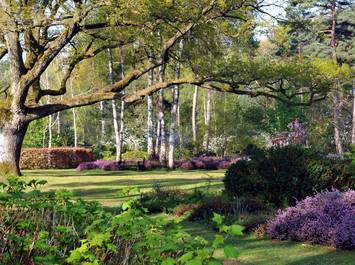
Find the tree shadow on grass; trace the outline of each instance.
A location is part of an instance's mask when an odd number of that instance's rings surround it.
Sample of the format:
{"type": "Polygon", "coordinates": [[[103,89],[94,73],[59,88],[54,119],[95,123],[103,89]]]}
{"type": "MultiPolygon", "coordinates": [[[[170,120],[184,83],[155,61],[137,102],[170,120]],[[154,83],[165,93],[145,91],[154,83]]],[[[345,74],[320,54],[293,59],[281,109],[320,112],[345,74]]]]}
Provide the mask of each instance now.
{"type": "MultiPolygon", "coordinates": [[[[355,265],[355,251],[348,251],[336,250],[328,247],[297,242],[262,239],[258,239],[247,235],[247,236],[229,239],[225,242],[233,245],[241,252],[240,261],[241,261],[240,265],[355,265]]],[[[207,226],[203,223],[183,221],[184,230],[194,236],[202,236],[209,241],[212,242],[216,233],[211,226],[207,226]]]]}
{"type": "Polygon", "coordinates": [[[354,265],[355,263],[355,251],[332,250],[329,250],[329,252],[322,254],[306,257],[301,258],[295,261],[289,263],[286,265],[354,265]]]}
{"type": "MultiPolygon", "coordinates": [[[[137,197],[141,194],[139,193],[125,196],[119,195],[119,192],[121,192],[123,187],[126,187],[125,186],[114,188],[90,188],[90,189],[83,187],[80,189],[71,189],[71,192],[73,192],[73,195],[77,197],[82,197],[86,198],[91,197],[95,199],[116,199],[122,201],[123,201],[131,197],[137,197]]],[[[220,188],[222,188],[223,184],[215,184],[213,185],[203,185],[196,187],[196,188],[201,189],[206,189],[207,187],[215,189],[220,188]]],[[[153,187],[152,185],[148,184],[149,185],[139,186],[139,188],[144,189],[148,189],[153,187]]],[[[183,189],[186,191],[194,191],[195,187],[191,187],[193,188],[183,189]]]]}
{"type": "Polygon", "coordinates": [[[182,178],[177,178],[161,179],[157,178],[145,179],[144,180],[140,179],[118,179],[110,181],[85,182],[80,182],[58,183],[48,185],[51,187],[62,188],[66,188],[92,186],[109,186],[113,187],[118,186],[138,186],[142,188],[151,187],[155,186],[157,183],[161,186],[172,186],[176,187],[186,185],[202,183],[209,183],[213,184],[221,182],[222,178],[216,178],[210,179],[197,177],[195,178],[188,178],[190,179],[182,178]]]}
{"type": "Polygon", "coordinates": [[[111,171],[98,170],[98,169],[83,171],[77,171],[73,169],[63,169],[61,170],[24,170],[25,176],[38,177],[75,177],[84,176],[82,177],[89,176],[118,176],[116,177],[125,176],[144,176],[155,175],[178,174],[185,174],[189,173],[194,174],[198,174],[200,173],[206,176],[209,174],[220,173],[224,172],[220,170],[175,170],[171,171],[166,169],[159,169],[140,171],[133,170],[111,171]]]}

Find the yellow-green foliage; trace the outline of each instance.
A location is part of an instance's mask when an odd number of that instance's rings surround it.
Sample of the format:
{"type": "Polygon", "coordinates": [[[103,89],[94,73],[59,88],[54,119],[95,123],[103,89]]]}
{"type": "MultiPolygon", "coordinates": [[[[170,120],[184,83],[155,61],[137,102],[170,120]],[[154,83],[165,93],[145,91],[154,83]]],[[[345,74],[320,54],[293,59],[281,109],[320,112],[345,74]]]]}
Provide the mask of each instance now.
{"type": "Polygon", "coordinates": [[[313,65],[321,72],[331,79],[337,79],[341,81],[350,81],[352,77],[353,72],[348,64],[339,64],[334,61],[335,60],[325,59],[321,59],[317,58],[313,60],[313,65]]]}

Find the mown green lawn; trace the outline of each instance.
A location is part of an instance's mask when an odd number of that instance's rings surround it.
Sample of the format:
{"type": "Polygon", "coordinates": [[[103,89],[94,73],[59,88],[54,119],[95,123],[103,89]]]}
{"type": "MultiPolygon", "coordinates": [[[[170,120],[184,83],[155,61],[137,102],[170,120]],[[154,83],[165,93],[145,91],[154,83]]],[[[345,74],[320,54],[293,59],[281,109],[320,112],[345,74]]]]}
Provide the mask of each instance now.
{"type": "MultiPolygon", "coordinates": [[[[133,171],[124,171],[114,172],[95,170],[83,172],[79,172],[74,170],[40,170],[36,171],[24,171],[24,180],[37,179],[44,179],[48,181],[47,185],[43,187],[44,190],[61,189],[67,189],[72,191],[76,197],[87,199],[100,201],[104,206],[113,207],[117,207],[126,197],[119,196],[119,191],[128,186],[135,187],[139,187],[143,192],[151,189],[156,185],[173,188],[177,188],[189,190],[198,187],[215,191],[221,190],[224,187],[221,181],[225,171],[173,171],[159,170],[139,172],[133,171]]],[[[241,254],[239,260],[241,261],[233,264],[250,265],[355,265],[355,251],[341,251],[326,247],[294,242],[281,242],[269,240],[256,239],[251,236],[245,237],[229,241],[240,250],[241,254]]],[[[189,233],[202,236],[212,241],[214,232],[206,225],[199,223],[192,223],[187,221],[182,223],[189,233]]],[[[216,254],[220,255],[222,250],[216,254]]]]}
{"type": "MultiPolygon", "coordinates": [[[[343,251],[323,246],[301,243],[285,241],[280,242],[280,241],[261,239],[257,239],[252,235],[247,235],[247,236],[227,241],[234,245],[240,252],[239,263],[234,264],[247,265],[355,265],[355,251],[343,251]]],[[[193,235],[200,235],[209,240],[213,240],[214,232],[203,224],[198,223],[184,222],[183,224],[188,232],[193,235]]],[[[221,256],[223,250],[219,250],[216,256],[221,256]]]]}
{"type": "Polygon", "coordinates": [[[110,207],[118,207],[126,197],[122,197],[121,190],[126,187],[139,187],[142,193],[151,190],[154,186],[159,185],[165,187],[177,188],[187,190],[191,190],[197,187],[204,188],[208,188],[215,191],[222,189],[223,185],[221,181],[224,175],[224,171],[220,170],[210,171],[169,171],[165,170],[143,171],[117,171],[115,172],[111,171],[93,170],[80,172],[75,170],[23,170],[24,180],[39,179],[47,180],[49,183],[42,188],[46,191],[56,189],[66,189],[72,191],[75,196],[90,200],[96,200],[100,202],[105,206],[110,207]]]}

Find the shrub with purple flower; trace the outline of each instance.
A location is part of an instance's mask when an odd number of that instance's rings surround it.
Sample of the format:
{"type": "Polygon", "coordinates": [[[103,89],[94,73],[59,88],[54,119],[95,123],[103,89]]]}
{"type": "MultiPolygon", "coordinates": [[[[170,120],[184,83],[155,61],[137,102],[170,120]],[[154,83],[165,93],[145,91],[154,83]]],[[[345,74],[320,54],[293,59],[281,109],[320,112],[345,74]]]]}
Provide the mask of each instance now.
{"type": "Polygon", "coordinates": [[[332,246],[336,248],[347,249],[355,249],[355,190],[350,190],[342,192],[334,189],[335,190],[319,193],[312,197],[309,197],[299,202],[293,207],[289,207],[284,210],[280,210],[276,216],[268,222],[268,226],[267,230],[270,237],[274,239],[283,240],[308,241],[314,243],[332,246]]]}
{"type": "Polygon", "coordinates": [[[120,168],[121,163],[116,161],[96,160],[98,161],[82,163],[77,167],[77,170],[81,171],[95,169],[101,169],[111,171],[119,170],[120,168]]]}

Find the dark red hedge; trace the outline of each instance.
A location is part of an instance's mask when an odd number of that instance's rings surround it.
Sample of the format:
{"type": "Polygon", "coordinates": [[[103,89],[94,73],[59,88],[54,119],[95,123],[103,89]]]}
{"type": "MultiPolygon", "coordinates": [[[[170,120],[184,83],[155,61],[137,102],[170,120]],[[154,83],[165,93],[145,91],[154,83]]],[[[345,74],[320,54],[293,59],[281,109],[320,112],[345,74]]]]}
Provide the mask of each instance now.
{"type": "Polygon", "coordinates": [[[61,169],[66,169],[75,168],[81,163],[93,161],[93,154],[91,149],[81,148],[61,147],[59,148],[25,148],[22,150],[20,164],[21,169],[54,169],[52,168],[61,169]]]}

